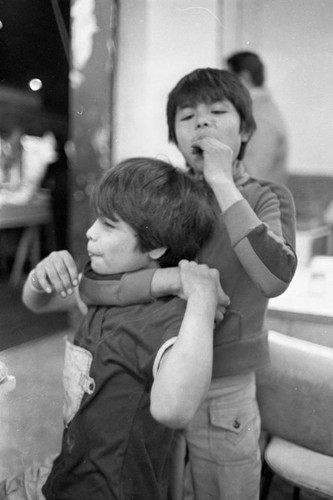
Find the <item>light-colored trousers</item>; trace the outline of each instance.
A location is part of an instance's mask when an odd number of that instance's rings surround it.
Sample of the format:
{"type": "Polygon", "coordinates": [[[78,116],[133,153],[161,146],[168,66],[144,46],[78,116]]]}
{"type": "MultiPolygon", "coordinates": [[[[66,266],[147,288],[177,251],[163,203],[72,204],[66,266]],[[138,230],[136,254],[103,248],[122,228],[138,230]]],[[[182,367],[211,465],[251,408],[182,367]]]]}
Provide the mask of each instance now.
{"type": "Polygon", "coordinates": [[[216,379],[213,380],[207,397],[199,409],[196,415],[184,432],[178,432],[176,436],[172,469],[171,489],[170,496],[172,500],[259,500],[261,461],[259,444],[260,430],[260,418],[255,393],[255,374],[251,373],[246,375],[216,379]]]}

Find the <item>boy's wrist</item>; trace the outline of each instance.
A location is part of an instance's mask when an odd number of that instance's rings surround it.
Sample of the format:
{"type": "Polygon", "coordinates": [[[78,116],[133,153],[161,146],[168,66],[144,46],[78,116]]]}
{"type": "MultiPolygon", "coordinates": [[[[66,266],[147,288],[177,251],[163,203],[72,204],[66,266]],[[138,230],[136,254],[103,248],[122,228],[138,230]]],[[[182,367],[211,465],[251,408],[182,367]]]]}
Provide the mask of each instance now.
{"type": "Polygon", "coordinates": [[[217,298],[216,293],[208,291],[202,290],[196,290],[189,295],[187,301],[190,302],[197,307],[197,310],[209,312],[213,312],[214,315],[217,307],[217,298]]]}
{"type": "Polygon", "coordinates": [[[241,193],[233,181],[227,181],[223,182],[217,182],[213,185],[211,187],[215,195],[220,207],[222,212],[224,212],[233,205],[239,201],[243,199],[243,197],[241,193]]]}
{"type": "Polygon", "coordinates": [[[178,295],[181,290],[181,286],[180,275],[178,267],[171,268],[158,268],[154,274],[151,283],[151,295],[155,298],[168,295],[178,295]]]}

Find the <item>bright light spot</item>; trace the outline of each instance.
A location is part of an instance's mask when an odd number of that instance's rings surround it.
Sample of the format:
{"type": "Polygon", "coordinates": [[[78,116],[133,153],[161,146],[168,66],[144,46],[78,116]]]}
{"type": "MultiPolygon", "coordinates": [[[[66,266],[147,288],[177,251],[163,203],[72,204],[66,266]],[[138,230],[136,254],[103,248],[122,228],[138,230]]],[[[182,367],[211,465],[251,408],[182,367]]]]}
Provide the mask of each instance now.
{"type": "Polygon", "coordinates": [[[0,29],[4,28],[3,27],[3,24],[0,19],[0,29]]]}
{"type": "Polygon", "coordinates": [[[29,86],[31,90],[36,91],[40,90],[42,87],[42,83],[40,79],[36,78],[34,78],[29,82],[29,86]]]}

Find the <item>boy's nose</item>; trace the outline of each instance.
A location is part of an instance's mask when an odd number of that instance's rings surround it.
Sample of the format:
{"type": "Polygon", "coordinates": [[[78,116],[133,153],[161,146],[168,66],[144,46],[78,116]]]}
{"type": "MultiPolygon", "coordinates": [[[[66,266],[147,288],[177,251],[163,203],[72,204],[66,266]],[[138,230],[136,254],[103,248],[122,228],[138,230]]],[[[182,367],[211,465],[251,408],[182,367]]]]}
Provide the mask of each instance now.
{"type": "Polygon", "coordinates": [[[95,223],[88,229],[86,233],[86,237],[90,240],[96,239],[96,220],[95,223]]]}
{"type": "Polygon", "coordinates": [[[205,114],[198,116],[197,121],[196,127],[198,128],[207,127],[205,126],[210,126],[211,122],[209,116],[205,114]]]}

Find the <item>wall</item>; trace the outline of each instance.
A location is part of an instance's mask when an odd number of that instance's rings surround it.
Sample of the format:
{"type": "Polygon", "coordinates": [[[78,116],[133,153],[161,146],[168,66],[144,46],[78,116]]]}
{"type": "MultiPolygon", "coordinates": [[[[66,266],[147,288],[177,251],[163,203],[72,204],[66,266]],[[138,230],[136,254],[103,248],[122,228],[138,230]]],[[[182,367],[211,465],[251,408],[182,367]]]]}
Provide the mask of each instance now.
{"type": "Polygon", "coordinates": [[[331,89],[333,78],[333,39],[332,35],[333,17],[333,0],[252,0],[224,0],[223,5],[225,16],[229,16],[223,41],[225,55],[236,49],[258,51],[267,64],[267,83],[282,110],[286,120],[290,136],[290,169],[291,173],[333,175],[333,150],[330,146],[333,138],[333,94],[331,89]]]}
{"type": "Polygon", "coordinates": [[[168,93],[181,77],[195,68],[219,65],[220,55],[219,41],[221,26],[221,22],[218,17],[219,4],[218,0],[200,0],[200,6],[195,6],[191,0],[121,0],[120,5],[120,21],[118,45],[118,58],[115,105],[113,157],[116,161],[132,155],[156,155],[167,156],[170,160],[178,163],[183,162],[175,147],[168,144],[165,110],[168,93]]]}
{"type": "Polygon", "coordinates": [[[205,0],[195,3],[191,0],[121,0],[120,5],[120,19],[118,47],[118,67],[116,81],[113,158],[117,160],[131,155],[152,154],[165,155],[175,161],[181,161],[176,149],[167,143],[167,131],[165,123],[165,107],[167,94],[181,76],[195,68],[209,66],[221,67],[224,56],[237,49],[248,49],[258,51],[267,63],[267,83],[283,111],[290,135],[290,169],[292,173],[329,175],[332,171],[333,161],[333,151],[330,147],[333,136],[333,94],[330,89],[333,78],[333,0],[205,0]]]}
{"type": "Polygon", "coordinates": [[[70,82],[70,107],[71,143],[67,145],[66,150],[71,162],[69,231],[70,235],[70,248],[79,265],[86,261],[86,232],[94,215],[91,209],[90,196],[96,181],[100,176],[102,169],[108,168],[110,164],[112,136],[113,82],[115,54],[114,46],[115,32],[118,21],[117,0],[71,0],[71,59],[70,82]]]}

